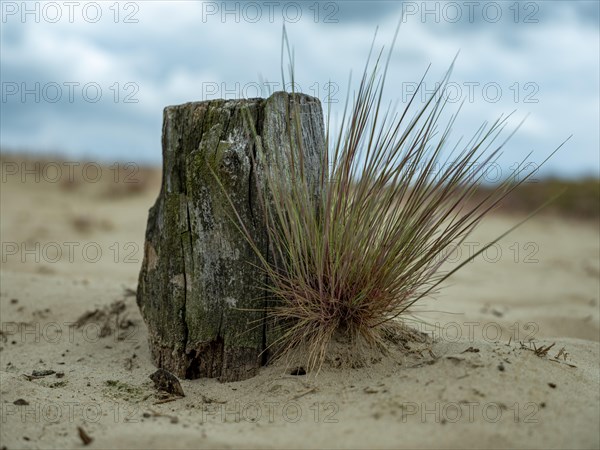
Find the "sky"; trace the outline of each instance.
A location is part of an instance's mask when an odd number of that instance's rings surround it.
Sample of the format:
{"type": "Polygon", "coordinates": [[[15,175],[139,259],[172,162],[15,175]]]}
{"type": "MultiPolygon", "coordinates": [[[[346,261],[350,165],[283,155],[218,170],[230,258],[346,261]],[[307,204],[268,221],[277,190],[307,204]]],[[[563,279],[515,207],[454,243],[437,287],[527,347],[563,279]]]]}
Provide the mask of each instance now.
{"type": "Polygon", "coordinates": [[[236,2],[232,1],[30,2],[1,0],[1,63],[0,144],[1,150],[59,154],[67,158],[161,164],[160,139],[163,107],[190,101],[261,96],[282,88],[281,39],[284,22],[294,53],[296,89],[320,98],[336,126],[348,92],[354,92],[377,28],[375,47],[389,49],[398,21],[402,23],[388,70],[385,101],[405,103],[430,64],[419,101],[424,102],[458,54],[447,93],[449,114],[462,107],[452,135],[454,140],[472,135],[482,123],[512,112],[509,128],[528,118],[507,145],[499,166],[504,175],[525,158],[535,166],[572,134],[572,138],[540,170],[540,175],[568,177],[600,176],[600,59],[599,1],[452,1],[446,2],[424,1],[306,1],[236,2]]]}

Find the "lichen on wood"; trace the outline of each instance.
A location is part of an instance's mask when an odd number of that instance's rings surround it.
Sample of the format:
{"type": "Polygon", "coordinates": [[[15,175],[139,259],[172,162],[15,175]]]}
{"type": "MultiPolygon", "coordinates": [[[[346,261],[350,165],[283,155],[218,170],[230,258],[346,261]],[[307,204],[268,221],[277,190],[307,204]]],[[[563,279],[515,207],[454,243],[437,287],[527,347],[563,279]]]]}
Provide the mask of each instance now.
{"type": "Polygon", "coordinates": [[[318,188],[325,148],[322,109],[318,99],[306,95],[278,92],[267,99],[219,100],[188,103],[165,108],[163,119],[163,178],[160,194],[149,212],[143,262],[139,277],[137,301],[149,331],[149,344],[155,364],[185,378],[216,377],[223,381],[233,381],[252,377],[269,358],[267,349],[276,337],[276,331],[265,319],[266,300],[263,286],[268,280],[259,268],[259,259],[236,223],[231,203],[261,252],[268,257],[267,235],[257,189],[265,189],[264,174],[276,157],[285,156],[295,139],[288,139],[297,130],[289,119],[292,108],[298,107],[305,171],[314,183],[314,195],[319,196],[318,188]]]}

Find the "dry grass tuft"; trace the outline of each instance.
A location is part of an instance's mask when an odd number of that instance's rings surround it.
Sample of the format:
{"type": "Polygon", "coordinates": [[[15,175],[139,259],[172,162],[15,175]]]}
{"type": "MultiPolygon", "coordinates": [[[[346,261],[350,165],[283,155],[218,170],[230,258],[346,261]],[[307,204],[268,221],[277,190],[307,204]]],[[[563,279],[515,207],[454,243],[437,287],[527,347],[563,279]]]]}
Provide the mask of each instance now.
{"type": "MultiPolygon", "coordinates": [[[[346,106],[341,127],[334,135],[327,129],[327,148],[322,167],[329,168],[320,178],[321,197],[315,199],[304,171],[302,140],[297,134],[288,136],[292,153],[280,156],[266,176],[266,189],[261,191],[272,255],[267,258],[256,250],[270,282],[265,288],[271,300],[267,313],[282,329],[281,337],[273,346],[285,355],[299,349],[306,352],[307,369],[319,368],[331,352],[331,344],[345,342],[347,348],[356,350],[364,346],[384,351],[389,337],[402,331],[402,321],[416,302],[434,292],[443,281],[463,266],[467,261],[447,272],[441,269],[451,247],[461,243],[498,203],[529,176],[523,169],[472,201],[483,178],[483,168],[497,159],[505,142],[496,142],[506,125],[507,117],[480,126],[464,146],[446,150],[455,116],[440,128],[439,119],[446,105],[436,91],[423,106],[413,101],[421,94],[417,91],[401,113],[383,106],[383,91],[391,50],[384,66],[382,59],[383,49],[373,60],[370,56],[350,107],[346,106]],[[432,167],[442,167],[441,171],[432,176],[432,167]]],[[[292,99],[287,130],[301,130],[299,109],[292,99]]],[[[444,90],[452,66],[437,89],[444,90]]],[[[243,224],[238,224],[256,249],[243,224]]],[[[486,250],[494,241],[485,246],[469,260],[486,250]]],[[[257,155],[261,155],[260,142],[257,138],[257,155]]]]}

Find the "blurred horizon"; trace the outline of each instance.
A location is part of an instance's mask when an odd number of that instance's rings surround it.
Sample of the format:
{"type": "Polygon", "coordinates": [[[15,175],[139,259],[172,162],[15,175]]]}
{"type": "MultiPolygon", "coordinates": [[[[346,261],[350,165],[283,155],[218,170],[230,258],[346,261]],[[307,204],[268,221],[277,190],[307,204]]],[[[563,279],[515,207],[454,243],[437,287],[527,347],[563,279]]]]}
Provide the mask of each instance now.
{"type": "MultiPolygon", "coordinates": [[[[132,161],[144,165],[160,166],[163,107],[193,101],[263,96],[282,88],[281,40],[283,23],[294,51],[295,75],[298,90],[321,99],[325,114],[330,106],[332,127],[336,127],[347,97],[349,76],[352,71],[351,95],[358,85],[376,29],[375,50],[388,49],[399,19],[402,23],[387,75],[386,102],[404,106],[431,62],[419,102],[425,101],[459,52],[447,93],[449,115],[462,107],[451,138],[450,149],[463,135],[467,142],[481,124],[512,113],[505,137],[526,117],[525,123],[509,142],[499,163],[505,175],[531,152],[528,162],[540,163],[571,134],[571,140],[540,170],[539,178],[599,178],[600,168],[600,47],[599,2],[586,0],[574,2],[397,2],[393,1],[309,2],[75,2],[23,2],[1,1],[1,59],[2,101],[0,105],[0,152],[16,154],[60,157],[69,160],[91,160],[104,163],[132,161]]],[[[285,79],[289,80],[284,56],[285,79]]]]}

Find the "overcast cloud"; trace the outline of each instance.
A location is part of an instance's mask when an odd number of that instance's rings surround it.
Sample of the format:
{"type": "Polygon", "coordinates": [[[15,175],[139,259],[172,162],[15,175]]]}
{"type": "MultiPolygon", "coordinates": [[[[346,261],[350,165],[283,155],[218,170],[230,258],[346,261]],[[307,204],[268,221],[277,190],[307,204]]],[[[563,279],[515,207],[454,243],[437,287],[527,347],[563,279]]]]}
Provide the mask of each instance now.
{"type": "Polygon", "coordinates": [[[332,81],[332,113],[335,118],[343,105],[350,71],[355,81],[362,70],[376,27],[380,26],[376,44],[388,46],[404,7],[405,16],[389,70],[387,94],[403,103],[427,67],[432,64],[425,86],[430,91],[460,50],[452,78],[450,110],[466,100],[454,133],[457,139],[474,131],[482,122],[516,110],[514,125],[529,113],[527,122],[508,146],[502,163],[507,167],[533,150],[532,161],[540,161],[571,133],[575,136],[548,164],[545,173],[566,176],[599,175],[599,131],[600,39],[597,1],[549,2],[317,2],[118,2],[74,2],[27,2],[28,13],[23,15],[23,2],[2,1],[1,62],[2,95],[0,132],[2,149],[61,153],[68,157],[160,163],[160,137],[163,106],[190,101],[260,95],[259,80],[268,80],[276,90],[281,89],[280,60],[281,30],[284,19],[295,54],[297,82],[304,92],[327,100],[328,82],[332,81]]]}

